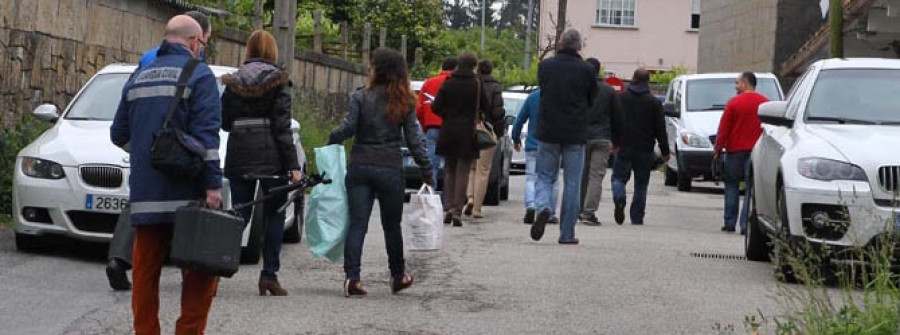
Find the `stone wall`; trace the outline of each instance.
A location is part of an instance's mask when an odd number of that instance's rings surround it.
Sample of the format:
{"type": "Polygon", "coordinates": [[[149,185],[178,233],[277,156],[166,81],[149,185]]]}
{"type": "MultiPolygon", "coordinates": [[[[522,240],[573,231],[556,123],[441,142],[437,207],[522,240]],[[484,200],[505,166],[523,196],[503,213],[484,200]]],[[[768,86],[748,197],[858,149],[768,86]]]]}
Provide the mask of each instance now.
{"type": "MultiPolygon", "coordinates": [[[[166,20],[179,12],[175,9],[153,0],[0,0],[0,123],[9,126],[41,104],[50,102],[64,109],[85,82],[105,66],[112,63],[137,63],[142,52],[160,42],[166,20]]],[[[293,80],[298,103],[305,110],[322,112],[334,118],[346,108],[348,95],[354,87],[364,84],[364,68],[359,65],[317,54],[298,52],[294,64],[293,80]]],[[[211,64],[237,66],[243,61],[243,44],[247,37],[247,33],[214,28],[211,64]]]]}
{"type": "Polygon", "coordinates": [[[752,71],[773,72],[773,61],[776,43],[776,30],[779,22],[778,7],[779,0],[702,0],[701,5],[701,15],[698,64],[700,73],[715,72],[731,72],[752,71]]]}

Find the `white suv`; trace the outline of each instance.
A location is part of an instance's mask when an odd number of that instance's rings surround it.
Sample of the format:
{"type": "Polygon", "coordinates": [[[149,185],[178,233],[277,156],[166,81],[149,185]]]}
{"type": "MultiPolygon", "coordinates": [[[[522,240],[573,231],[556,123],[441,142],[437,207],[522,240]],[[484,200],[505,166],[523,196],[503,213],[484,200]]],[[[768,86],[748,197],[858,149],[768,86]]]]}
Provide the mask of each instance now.
{"type": "MultiPolygon", "coordinates": [[[[740,73],[713,73],[709,74],[683,75],[673,80],[668,89],[664,105],[669,146],[674,154],[667,164],[665,179],[665,186],[677,186],[679,191],[691,191],[693,178],[702,177],[706,180],[712,180],[712,168],[713,150],[720,120],[724,112],[724,108],[728,101],[736,95],[735,82],[740,73]]],[[[783,94],[777,78],[769,73],[757,73],[757,91],[771,100],[783,100],[783,94]]]]}
{"type": "Polygon", "coordinates": [[[777,269],[788,277],[791,269],[782,262],[786,248],[797,250],[800,243],[809,243],[815,251],[826,245],[833,253],[830,262],[839,262],[844,250],[855,247],[866,247],[876,243],[878,236],[892,233],[898,217],[897,202],[900,183],[900,111],[900,60],[868,59],[832,59],[814,63],[793,87],[786,102],[770,102],[760,106],[759,115],[765,129],[752,154],[751,214],[745,243],[746,255],[750,260],[767,261],[771,253],[777,269]],[[772,237],[778,238],[777,243],[769,243],[772,237]]]}

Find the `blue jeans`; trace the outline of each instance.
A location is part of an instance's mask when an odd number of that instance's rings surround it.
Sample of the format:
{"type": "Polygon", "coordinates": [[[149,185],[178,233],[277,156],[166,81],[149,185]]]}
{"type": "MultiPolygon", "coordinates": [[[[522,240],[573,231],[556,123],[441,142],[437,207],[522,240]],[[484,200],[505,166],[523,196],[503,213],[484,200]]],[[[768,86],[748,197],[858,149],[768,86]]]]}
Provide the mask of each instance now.
{"type": "Polygon", "coordinates": [[[580,210],[580,202],[581,182],[584,166],[585,144],[559,144],[539,142],[536,163],[537,182],[536,187],[536,200],[538,208],[542,210],[549,210],[556,205],[552,202],[553,194],[553,184],[557,182],[561,164],[564,172],[563,193],[560,222],[560,242],[569,242],[575,238],[575,226],[580,210]]]}
{"type": "Polygon", "coordinates": [[[643,224],[645,213],[647,193],[651,172],[655,159],[654,151],[647,151],[628,149],[623,148],[616,154],[613,167],[612,184],[613,199],[615,204],[624,206],[627,202],[626,185],[634,172],[634,192],[630,209],[630,214],[631,222],[635,224],[643,224]]]}
{"type": "Polygon", "coordinates": [[[375,199],[378,198],[382,225],[389,262],[390,273],[394,277],[402,276],[405,272],[404,250],[401,223],[404,199],[405,183],[402,169],[370,165],[350,165],[346,180],[350,213],[350,224],[345,243],[344,268],[347,279],[356,280],[360,279],[360,271],[364,240],[367,233],[368,225],[375,199]]]}
{"type": "Polygon", "coordinates": [[[426,149],[426,153],[428,158],[432,165],[432,175],[435,181],[440,180],[440,176],[439,172],[442,168],[442,164],[443,160],[442,156],[436,155],[436,146],[440,133],[440,128],[429,128],[425,133],[426,149]]]}
{"type": "MultiPolygon", "coordinates": [[[[287,200],[287,194],[283,193],[267,200],[262,204],[264,226],[263,249],[263,268],[260,276],[267,279],[277,280],[277,273],[280,268],[280,255],[284,230],[285,214],[277,211],[287,200]]],[[[238,204],[253,201],[256,187],[256,180],[230,180],[230,185],[233,203],[238,204]]],[[[286,185],[286,180],[261,180],[260,184],[265,194],[275,187],[286,185]]],[[[245,221],[249,222],[251,218],[252,208],[246,208],[238,211],[245,221]]]]}
{"type": "MultiPolygon", "coordinates": [[[[537,208],[535,196],[535,189],[537,181],[536,167],[537,151],[528,151],[525,153],[526,157],[526,179],[524,200],[526,208],[537,208]]],[[[551,202],[552,206],[550,208],[551,214],[555,215],[556,209],[558,202],[558,191],[559,185],[558,180],[552,184],[551,202]]]]}
{"type": "MultiPolygon", "coordinates": [[[[725,200],[724,226],[728,228],[734,228],[738,219],[738,213],[740,202],[740,181],[745,179],[747,191],[752,187],[752,180],[748,177],[749,171],[749,167],[750,151],[741,152],[727,153],[725,156],[725,169],[724,173],[725,193],[725,200]]],[[[750,194],[746,192],[742,209],[739,216],[741,230],[746,229],[749,211],[749,200],[750,194]]]]}

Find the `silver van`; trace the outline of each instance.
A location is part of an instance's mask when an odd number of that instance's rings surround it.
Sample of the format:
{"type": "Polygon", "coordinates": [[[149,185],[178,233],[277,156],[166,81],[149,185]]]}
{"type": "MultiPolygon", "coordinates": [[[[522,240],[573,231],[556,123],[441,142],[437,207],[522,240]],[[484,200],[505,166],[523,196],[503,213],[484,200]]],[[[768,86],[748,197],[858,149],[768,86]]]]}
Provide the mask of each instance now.
{"type": "MultiPolygon", "coordinates": [[[[669,146],[674,154],[667,164],[665,179],[665,186],[677,186],[679,191],[690,191],[695,178],[702,178],[706,181],[713,180],[712,169],[713,152],[720,119],[729,100],[736,95],[735,83],[741,73],[711,73],[679,76],[670,83],[665,99],[664,105],[669,146]]],[[[757,73],[757,92],[772,100],[783,100],[783,93],[778,79],[772,73],[757,73]]]]}

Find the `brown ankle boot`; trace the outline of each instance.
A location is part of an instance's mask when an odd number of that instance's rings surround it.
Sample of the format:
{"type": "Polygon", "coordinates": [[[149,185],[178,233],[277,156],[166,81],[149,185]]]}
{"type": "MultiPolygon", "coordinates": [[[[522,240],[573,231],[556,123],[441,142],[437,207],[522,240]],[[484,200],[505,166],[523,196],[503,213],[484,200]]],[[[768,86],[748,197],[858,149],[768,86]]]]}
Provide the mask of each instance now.
{"type": "Polygon", "coordinates": [[[259,291],[259,296],[266,296],[267,292],[274,296],[287,296],[288,292],[282,288],[280,284],[277,280],[260,278],[258,285],[259,291]]]}

